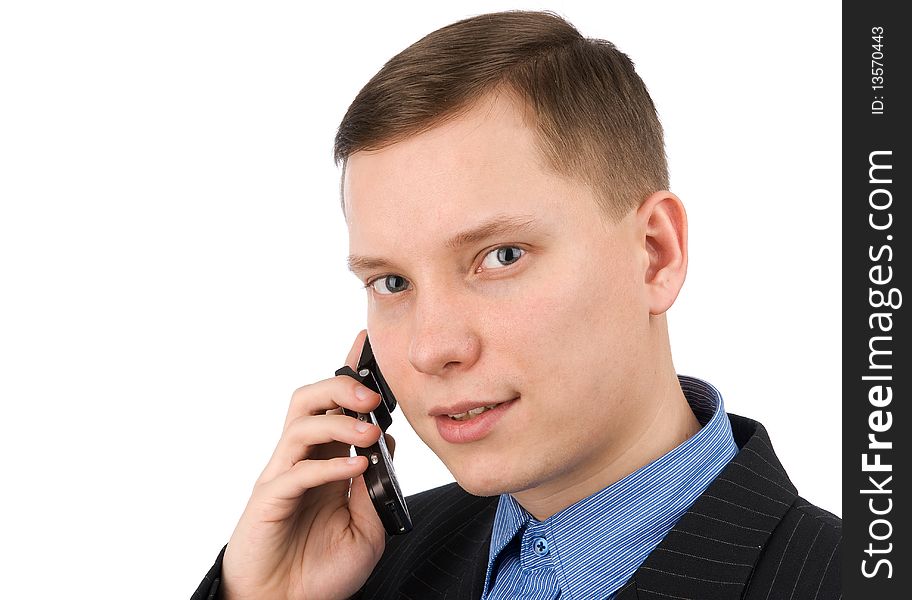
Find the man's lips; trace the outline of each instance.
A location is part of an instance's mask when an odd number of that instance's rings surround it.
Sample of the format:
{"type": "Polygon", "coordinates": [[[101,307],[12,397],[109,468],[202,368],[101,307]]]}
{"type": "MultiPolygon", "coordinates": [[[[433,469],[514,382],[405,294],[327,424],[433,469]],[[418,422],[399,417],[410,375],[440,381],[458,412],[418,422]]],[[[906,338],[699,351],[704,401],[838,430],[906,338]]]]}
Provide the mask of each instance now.
{"type": "Polygon", "coordinates": [[[489,406],[502,404],[519,398],[519,395],[509,398],[505,398],[498,400],[467,400],[445,405],[439,405],[434,407],[429,410],[428,414],[433,417],[447,415],[456,415],[465,413],[471,410],[489,406]]]}
{"type": "MultiPolygon", "coordinates": [[[[448,416],[455,413],[439,414],[433,417],[439,435],[446,442],[453,444],[463,444],[479,441],[488,436],[498,423],[516,404],[517,397],[509,401],[498,403],[492,409],[484,410],[479,414],[472,416],[471,414],[455,418],[448,416]]],[[[443,409],[448,411],[462,409],[469,406],[478,406],[478,401],[470,403],[455,404],[443,409]]]]}

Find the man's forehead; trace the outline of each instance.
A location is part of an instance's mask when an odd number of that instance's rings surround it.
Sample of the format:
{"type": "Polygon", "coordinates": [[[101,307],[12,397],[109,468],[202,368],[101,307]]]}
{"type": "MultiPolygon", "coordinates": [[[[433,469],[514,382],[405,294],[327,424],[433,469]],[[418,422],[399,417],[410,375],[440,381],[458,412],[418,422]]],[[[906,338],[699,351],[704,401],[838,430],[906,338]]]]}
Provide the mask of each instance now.
{"type": "Polygon", "coordinates": [[[520,168],[545,168],[545,162],[538,151],[536,133],[527,122],[525,114],[526,109],[511,93],[500,92],[487,94],[467,108],[431,128],[376,150],[358,151],[347,158],[342,190],[347,214],[351,204],[377,193],[378,186],[391,187],[398,191],[407,183],[419,183],[427,187],[428,193],[439,191],[444,185],[463,184],[469,186],[486,172],[495,174],[520,168]]]}
{"type": "MultiPolygon", "coordinates": [[[[433,182],[404,183],[393,178],[386,184],[355,194],[346,216],[348,226],[350,252],[354,255],[393,255],[460,252],[465,248],[495,238],[499,241],[515,241],[521,234],[537,232],[541,233],[564,220],[569,209],[566,202],[555,201],[560,192],[548,193],[547,183],[528,189],[528,183],[521,174],[504,178],[481,178],[473,182],[465,181],[478,174],[467,174],[463,181],[454,181],[454,177],[443,177],[433,182]]],[[[352,259],[351,264],[364,266],[365,262],[352,259]]]]}

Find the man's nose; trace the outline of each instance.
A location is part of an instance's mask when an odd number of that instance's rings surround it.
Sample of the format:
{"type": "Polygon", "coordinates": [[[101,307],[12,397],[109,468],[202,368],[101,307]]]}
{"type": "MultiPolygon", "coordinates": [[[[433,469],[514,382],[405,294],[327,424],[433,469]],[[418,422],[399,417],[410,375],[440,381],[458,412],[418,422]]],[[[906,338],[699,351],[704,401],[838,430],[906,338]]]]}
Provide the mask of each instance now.
{"type": "Polygon", "coordinates": [[[481,349],[480,338],[476,329],[472,303],[459,295],[443,290],[432,293],[424,292],[419,299],[417,309],[414,315],[414,326],[408,353],[409,362],[420,372],[431,375],[442,376],[452,372],[462,371],[472,366],[478,359],[481,349]]]}

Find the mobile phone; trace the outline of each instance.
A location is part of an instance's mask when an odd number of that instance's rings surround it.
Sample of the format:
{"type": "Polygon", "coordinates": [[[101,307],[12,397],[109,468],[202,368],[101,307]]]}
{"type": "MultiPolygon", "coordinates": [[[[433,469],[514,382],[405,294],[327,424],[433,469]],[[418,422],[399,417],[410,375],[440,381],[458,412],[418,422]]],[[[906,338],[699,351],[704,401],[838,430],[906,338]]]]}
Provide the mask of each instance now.
{"type": "Polygon", "coordinates": [[[374,423],[384,432],[375,444],[367,448],[355,447],[356,453],[368,459],[368,467],[364,474],[365,483],[374,506],[388,535],[400,535],[412,531],[411,518],[395,474],[390,454],[385,441],[385,433],[392,421],[391,413],[395,409],[397,402],[377,365],[368,339],[366,336],[356,370],[346,366],[336,370],[335,375],[347,375],[381,395],[381,402],[375,410],[369,413],[360,413],[343,408],[343,413],[359,420],[374,423]]]}

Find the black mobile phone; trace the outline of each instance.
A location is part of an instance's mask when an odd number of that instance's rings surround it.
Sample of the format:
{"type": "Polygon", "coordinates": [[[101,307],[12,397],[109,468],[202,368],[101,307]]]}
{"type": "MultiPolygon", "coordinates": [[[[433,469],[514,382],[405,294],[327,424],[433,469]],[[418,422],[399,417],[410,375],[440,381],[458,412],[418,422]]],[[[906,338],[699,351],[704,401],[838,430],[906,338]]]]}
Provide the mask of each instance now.
{"type": "Polygon", "coordinates": [[[395,409],[397,401],[377,366],[368,338],[366,336],[356,371],[347,366],[336,370],[335,375],[347,375],[381,395],[381,402],[375,410],[369,413],[359,413],[343,408],[343,413],[363,421],[371,422],[380,427],[383,432],[377,443],[367,448],[355,447],[356,453],[368,459],[368,467],[364,474],[365,483],[374,506],[388,534],[393,535],[405,534],[412,530],[411,518],[395,474],[391,458],[385,440],[385,433],[392,421],[391,413],[395,409]]]}

